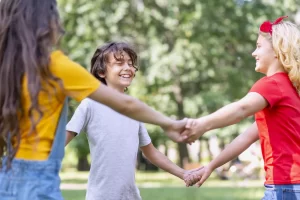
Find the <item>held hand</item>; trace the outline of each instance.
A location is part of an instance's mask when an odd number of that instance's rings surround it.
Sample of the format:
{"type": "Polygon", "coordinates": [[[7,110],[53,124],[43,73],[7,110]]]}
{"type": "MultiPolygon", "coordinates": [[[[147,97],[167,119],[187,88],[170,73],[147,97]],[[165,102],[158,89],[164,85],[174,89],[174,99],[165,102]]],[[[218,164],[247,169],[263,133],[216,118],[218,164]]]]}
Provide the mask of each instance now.
{"type": "Polygon", "coordinates": [[[201,168],[198,168],[190,170],[186,170],[183,176],[183,180],[185,181],[186,187],[187,187],[194,185],[197,181],[201,180],[200,179],[197,173],[196,172],[202,171],[200,170],[204,167],[199,167],[201,168]]]}
{"type": "Polygon", "coordinates": [[[186,137],[180,134],[185,130],[186,122],[187,124],[187,119],[182,119],[184,120],[174,120],[170,125],[166,127],[162,127],[168,137],[175,142],[183,142],[186,137]]]}
{"type": "Polygon", "coordinates": [[[191,143],[198,139],[207,131],[208,131],[207,124],[207,119],[206,121],[204,117],[197,119],[188,119],[185,128],[186,128],[182,133],[183,142],[187,143],[191,143]],[[185,138],[187,139],[184,139],[185,138]]]}
{"type": "Polygon", "coordinates": [[[204,166],[206,167],[203,167],[198,171],[195,172],[192,177],[190,176],[185,179],[185,181],[188,187],[189,186],[190,186],[196,183],[196,186],[199,187],[202,185],[211,174],[213,170],[208,166],[204,166]]]}

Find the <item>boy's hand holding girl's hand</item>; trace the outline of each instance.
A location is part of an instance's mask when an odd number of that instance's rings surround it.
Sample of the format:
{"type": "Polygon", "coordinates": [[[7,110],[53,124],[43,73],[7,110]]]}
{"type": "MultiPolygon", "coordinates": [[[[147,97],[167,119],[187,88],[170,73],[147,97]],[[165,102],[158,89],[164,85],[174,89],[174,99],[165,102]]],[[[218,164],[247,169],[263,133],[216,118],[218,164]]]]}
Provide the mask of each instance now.
{"type": "Polygon", "coordinates": [[[205,132],[209,131],[208,124],[208,120],[204,117],[200,117],[202,118],[195,119],[189,118],[191,119],[187,119],[185,128],[181,135],[182,142],[188,143],[190,144],[194,142],[200,138],[205,132]]]}
{"type": "Polygon", "coordinates": [[[182,142],[189,143],[190,144],[194,142],[207,131],[207,126],[206,121],[204,118],[194,119],[189,119],[185,118],[182,120],[171,120],[167,125],[163,126],[162,127],[168,137],[175,142],[180,143],[178,142],[182,142]]]}
{"type": "Polygon", "coordinates": [[[208,166],[201,167],[197,169],[196,169],[191,173],[184,176],[184,180],[186,184],[187,187],[192,186],[193,186],[195,183],[197,187],[200,187],[206,180],[211,174],[213,170],[207,165],[208,166]]]}
{"type": "Polygon", "coordinates": [[[162,128],[165,132],[166,135],[173,141],[178,143],[179,142],[183,142],[187,137],[181,134],[185,129],[187,121],[186,117],[185,119],[181,120],[171,120],[169,124],[165,126],[162,127],[162,128]]]}

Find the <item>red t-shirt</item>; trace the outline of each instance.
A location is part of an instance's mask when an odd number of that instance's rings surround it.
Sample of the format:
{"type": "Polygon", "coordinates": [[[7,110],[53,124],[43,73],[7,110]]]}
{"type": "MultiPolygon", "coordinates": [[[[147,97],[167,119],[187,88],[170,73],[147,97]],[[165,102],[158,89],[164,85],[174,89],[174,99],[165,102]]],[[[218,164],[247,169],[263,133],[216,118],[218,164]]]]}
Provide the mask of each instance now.
{"type": "Polygon", "coordinates": [[[264,168],[266,172],[266,180],[265,184],[289,184],[300,183],[300,98],[295,88],[290,81],[288,75],[285,73],[277,73],[271,76],[262,78],[254,84],[250,91],[258,93],[264,97],[269,104],[269,106],[255,114],[255,119],[258,126],[259,134],[264,162],[264,168]]]}

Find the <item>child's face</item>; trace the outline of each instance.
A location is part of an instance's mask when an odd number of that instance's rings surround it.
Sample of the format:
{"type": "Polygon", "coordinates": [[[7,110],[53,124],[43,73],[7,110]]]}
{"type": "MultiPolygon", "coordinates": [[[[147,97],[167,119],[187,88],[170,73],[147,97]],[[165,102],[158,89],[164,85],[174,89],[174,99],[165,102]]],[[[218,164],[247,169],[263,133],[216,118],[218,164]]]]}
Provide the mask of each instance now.
{"type": "Polygon", "coordinates": [[[131,83],[135,75],[136,69],[133,65],[132,61],[128,54],[127,53],[123,51],[122,54],[123,56],[118,60],[115,58],[113,53],[108,54],[108,59],[106,71],[104,75],[104,77],[108,86],[118,90],[118,91],[123,92],[126,87],[130,86],[131,83]]]}
{"type": "Polygon", "coordinates": [[[275,62],[278,62],[278,59],[277,59],[271,43],[268,39],[260,35],[259,34],[257,41],[257,46],[255,50],[252,54],[252,55],[256,60],[256,64],[255,71],[262,73],[267,75],[269,69],[270,69],[272,65],[273,67],[275,62]]]}

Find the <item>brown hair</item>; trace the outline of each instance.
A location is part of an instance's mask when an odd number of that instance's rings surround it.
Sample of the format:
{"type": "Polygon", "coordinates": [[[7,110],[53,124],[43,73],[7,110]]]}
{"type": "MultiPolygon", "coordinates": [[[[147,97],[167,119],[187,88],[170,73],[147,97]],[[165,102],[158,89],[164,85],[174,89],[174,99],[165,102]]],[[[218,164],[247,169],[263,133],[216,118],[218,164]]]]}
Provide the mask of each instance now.
{"type": "Polygon", "coordinates": [[[20,131],[20,118],[25,115],[29,116],[31,121],[31,133],[35,128],[43,114],[39,106],[38,99],[39,92],[42,90],[41,82],[52,85],[50,81],[59,81],[59,79],[53,76],[49,70],[50,54],[51,49],[55,44],[63,30],[60,24],[56,0],[1,0],[0,3],[0,159],[5,153],[8,159],[8,166],[14,157],[19,147],[21,138],[20,131]],[[28,113],[24,113],[21,100],[22,90],[22,84],[24,80],[24,75],[26,75],[27,85],[30,96],[31,105],[28,113]],[[34,113],[38,115],[38,118],[32,116],[34,113]]]}
{"type": "Polygon", "coordinates": [[[99,80],[103,83],[106,84],[106,83],[105,79],[99,76],[99,74],[104,74],[106,71],[108,59],[108,54],[113,53],[116,60],[121,61],[124,59],[123,51],[127,53],[132,61],[132,63],[136,70],[138,70],[137,63],[137,55],[133,48],[128,44],[124,42],[109,42],[111,43],[107,43],[102,46],[97,48],[91,60],[91,68],[90,72],[99,80]]]}

